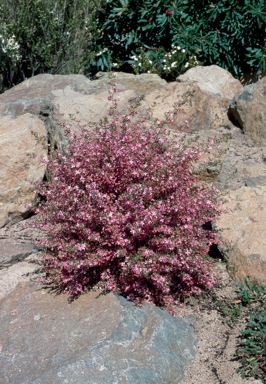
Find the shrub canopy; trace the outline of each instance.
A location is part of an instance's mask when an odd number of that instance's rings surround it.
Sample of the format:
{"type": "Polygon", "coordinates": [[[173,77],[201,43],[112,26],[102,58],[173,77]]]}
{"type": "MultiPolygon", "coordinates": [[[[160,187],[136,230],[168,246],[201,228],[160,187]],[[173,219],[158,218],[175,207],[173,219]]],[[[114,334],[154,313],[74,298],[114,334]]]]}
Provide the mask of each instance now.
{"type": "MultiPolygon", "coordinates": [[[[169,52],[172,44],[180,47],[186,51],[187,58],[196,55],[197,59],[205,65],[216,64],[230,71],[234,76],[239,77],[247,72],[265,70],[266,45],[265,41],[266,25],[266,3],[262,0],[257,1],[251,0],[219,0],[214,2],[210,0],[203,0],[199,1],[189,0],[108,0],[99,11],[98,18],[98,29],[103,31],[97,40],[99,52],[102,52],[94,63],[98,69],[106,70],[111,69],[114,63],[120,63],[122,71],[127,69],[130,62],[130,56],[137,55],[143,50],[149,54],[162,48],[169,52]]],[[[163,66],[163,56],[156,56],[157,65],[163,66]]]]}

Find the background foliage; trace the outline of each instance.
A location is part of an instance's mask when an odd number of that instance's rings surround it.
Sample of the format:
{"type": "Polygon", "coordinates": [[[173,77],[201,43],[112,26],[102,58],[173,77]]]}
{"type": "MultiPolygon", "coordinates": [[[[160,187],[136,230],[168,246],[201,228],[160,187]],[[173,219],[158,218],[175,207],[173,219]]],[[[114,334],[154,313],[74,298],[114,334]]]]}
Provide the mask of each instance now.
{"type": "Polygon", "coordinates": [[[81,70],[83,58],[87,52],[92,36],[92,30],[94,26],[93,15],[101,0],[75,0],[74,2],[67,0],[1,0],[0,11],[0,91],[8,88],[30,77],[40,73],[66,74],[73,73],[77,73],[81,70]]]}
{"type": "MultiPolygon", "coordinates": [[[[261,72],[265,69],[265,61],[266,47],[265,43],[266,19],[266,3],[262,0],[257,1],[251,0],[220,0],[215,2],[208,0],[195,1],[187,0],[108,0],[99,12],[98,25],[102,33],[97,42],[98,46],[105,49],[96,64],[103,69],[111,69],[114,63],[120,63],[121,68],[127,68],[130,63],[130,56],[139,54],[141,50],[157,52],[162,48],[169,52],[172,44],[179,46],[186,51],[187,59],[195,54],[198,60],[206,65],[216,64],[230,71],[234,76],[238,77],[252,70],[261,72]]],[[[160,68],[163,64],[162,58],[158,57],[153,59],[160,68]]]]}
{"type": "Polygon", "coordinates": [[[119,70],[134,73],[156,73],[169,81],[175,80],[177,76],[192,66],[200,64],[207,65],[216,64],[228,70],[237,78],[246,73],[255,72],[262,73],[265,69],[266,47],[265,43],[266,21],[266,3],[262,0],[219,0],[215,2],[208,0],[77,0],[73,2],[69,0],[2,0],[0,6],[0,92],[11,87],[27,78],[40,73],[64,74],[75,73],[82,73],[93,77],[98,71],[119,70]]]}

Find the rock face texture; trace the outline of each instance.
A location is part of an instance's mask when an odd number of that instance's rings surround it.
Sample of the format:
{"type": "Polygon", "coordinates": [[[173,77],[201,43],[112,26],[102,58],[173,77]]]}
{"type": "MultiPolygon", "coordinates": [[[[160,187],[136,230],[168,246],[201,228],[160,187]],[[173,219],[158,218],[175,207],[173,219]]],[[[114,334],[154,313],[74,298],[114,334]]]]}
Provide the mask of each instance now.
{"type": "MultiPolygon", "coordinates": [[[[226,99],[227,103],[231,101],[238,91],[244,89],[239,80],[235,79],[229,72],[222,68],[216,65],[212,65],[204,67],[199,66],[192,68],[188,71],[181,75],[176,79],[178,82],[182,82],[187,81],[196,83],[202,91],[205,91],[217,96],[222,102],[226,99]]],[[[226,110],[228,107],[228,103],[225,106],[226,110]]]]}
{"type": "Polygon", "coordinates": [[[153,116],[157,119],[163,120],[165,111],[173,109],[173,102],[181,102],[187,97],[188,102],[183,105],[178,115],[174,116],[173,123],[169,124],[169,128],[178,131],[184,129],[185,132],[191,132],[214,129],[224,125],[228,123],[227,111],[225,106],[221,105],[219,98],[215,97],[209,92],[204,91],[200,89],[196,82],[185,81],[187,82],[177,82],[168,84],[162,89],[157,89],[146,95],[144,101],[148,102],[148,106],[153,109],[153,116]],[[189,121],[189,127],[186,128],[185,121],[189,121]]]}
{"type": "Polygon", "coordinates": [[[266,223],[266,185],[261,186],[247,186],[234,190],[230,191],[226,197],[226,207],[229,211],[221,216],[218,221],[217,226],[226,242],[220,249],[228,261],[228,266],[230,274],[243,284],[245,278],[249,278],[252,282],[265,285],[266,281],[266,239],[265,235],[266,223]]]}
{"type": "Polygon", "coordinates": [[[102,296],[97,292],[90,292],[69,304],[65,295],[55,296],[26,283],[19,286],[8,296],[0,302],[0,313],[2,350],[0,354],[1,384],[45,384],[50,383],[59,384],[63,383],[76,384],[116,384],[120,383],[131,384],[147,384],[180,383],[184,376],[184,369],[194,358],[197,343],[191,325],[193,319],[177,319],[157,307],[146,305],[140,308],[122,298],[110,294],[102,296]]]}
{"type": "Polygon", "coordinates": [[[37,251],[33,244],[29,243],[16,243],[7,240],[3,241],[0,240],[0,270],[6,268],[7,268],[23,260],[28,256],[33,253],[37,251]]]}
{"type": "Polygon", "coordinates": [[[246,136],[250,138],[257,145],[266,146],[266,127],[265,123],[266,117],[266,77],[261,79],[261,80],[254,84],[251,84],[245,87],[237,93],[230,104],[229,114],[239,125],[243,130],[246,136]]]}
{"type": "Polygon", "coordinates": [[[215,65],[213,65],[206,67],[196,67],[192,68],[184,74],[177,77],[177,82],[192,84],[196,85],[195,94],[192,98],[195,103],[192,116],[188,113],[191,117],[193,122],[193,115],[199,119],[204,117],[204,121],[198,121],[195,127],[196,130],[207,129],[214,129],[228,125],[228,119],[227,112],[229,103],[238,91],[241,91],[243,87],[239,80],[235,79],[229,72],[215,65]]]}
{"type": "Polygon", "coordinates": [[[42,179],[45,172],[45,166],[40,161],[46,159],[46,144],[43,144],[42,139],[43,137],[46,143],[46,130],[43,122],[36,116],[27,113],[14,119],[8,115],[0,119],[0,220],[0,227],[13,223],[26,217],[30,209],[26,206],[32,203],[35,196],[33,190],[32,183],[42,179]]]}

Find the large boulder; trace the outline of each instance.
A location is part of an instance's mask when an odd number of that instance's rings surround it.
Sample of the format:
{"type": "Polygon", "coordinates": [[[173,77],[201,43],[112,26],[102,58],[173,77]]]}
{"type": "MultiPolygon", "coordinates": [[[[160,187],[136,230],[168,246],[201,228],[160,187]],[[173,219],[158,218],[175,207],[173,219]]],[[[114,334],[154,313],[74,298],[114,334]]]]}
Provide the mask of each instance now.
{"type": "Polygon", "coordinates": [[[179,113],[173,117],[173,123],[168,125],[169,128],[176,131],[192,132],[204,130],[214,129],[220,126],[225,125],[228,121],[225,108],[223,108],[225,115],[225,119],[220,119],[216,113],[212,113],[219,107],[219,100],[212,98],[208,92],[202,91],[196,83],[186,81],[188,82],[176,82],[167,84],[164,88],[155,90],[146,95],[145,96],[144,101],[152,112],[155,119],[161,120],[165,120],[165,112],[169,110],[173,110],[173,102],[180,103],[179,113]]]}
{"type": "Polygon", "coordinates": [[[254,283],[262,285],[266,285],[266,235],[266,184],[259,186],[245,186],[228,192],[224,206],[227,211],[217,221],[215,225],[217,230],[219,230],[225,242],[220,248],[222,253],[228,261],[228,269],[230,274],[238,281],[242,283],[247,279],[254,283]]]}
{"type": "Polygon", "coordinates": [[[238,91],[242,90],[243,88],[240,81],[234,78],[229,72],[222,68],[216,65],[212,65],[210,66],[197,66],[190,69],[176,79],[179,82],[185,82],[187,81],[196,83],[202,91],[205,91],[220,98],[221,103],[226,102],[225,108],[229,108],[227,103],[231,101],[238,91]]]}
{"type": "Polygon", "coordinates": [[[26,218],[30,211],[28,205],[32,203],[35,197],[34,188],[31,182],[42,181],[45,171],[45,165],[40,161],[45,160],[46,154],[46,130],[43,122],[36,116],[28,113],[16,118],[9,116],[2,117],[0,120],[0,217],[0,228],[4,226],[26,218]]]}
{"type": "Polygon", "coordinates": [[[230,104],[229,111],[229,115],[231,119],[241,127],[245,135],[251,139],[257,145],[266,146],[266,123],[265,125],[266,117],[266,76],[256,83],[245,86],[244,88],[237,93],[230,104]]]}
{"type": "Polygon", "coordinates": [[[197,341],[191,323],[196,319],[188,318],[175,318],[165,311],[147,304],[140,308],[122,298],[111,294],[101,296],[99,291],[85,294],[69,304],[65,295],[55,295],[36,288],[33,284],[22,283],[0,302],[1,338],[0,368],[2,384],[57,384],[66,383],[73,384],[104,383],[145,384],[179,384],[184,378],[184,372],[195,357],[197,341]]]}
{"type": "MultiPolygon", "coordinates": [[[[165,86],[167,82],[156,75],[150,75],[144,74],[135,76],[135,75],[123,73],[100,73],[97,80],[92,81],[83,75],[58,75],[42,74],[28,79],[0,95],[0,116],[10,115],[14,117],[29,113],[35,114],[45,119],[49,115],[52,119],[55,111],[57,118],[69,119],[69,115],[85,113],[84,118],[85,121],[94,121],[93,114],[97,115],[97,121],[106,114],[107,108],[103,107],[108,105],[107,99],[108,91],[117,85],[120,91],[132,90],[134,96],[144,94],[165,86]],[[102,95],[99,100],[94,101],[98,94],[102,95]],[[80,102],[85,105],[79,105],[80,102]],[[104,99],[105,103],[101,104],[104,99]],[[87,107],[88,111],[84,111],[87,107]],[[73,104],[70,103],[73,99],[73,104]]],[[[127,104],[122,97],[121,102],[125,110],[127,104]]]]}
{"type": "Polygon", "coordinates": [[[146,95],[144,100],[148,102],[149,107],[152,108],[154,118],[163,120],[165,111],[172,109],[173,102],[182,103],[185,99],[187,102],[183,104],[170,127],[175,130],[180,129],[191,132],[205,130],[216,129],[222,126],[227,126],[229,122],[227,114],[229,103],[237,92],[243,88],[239,80],[234,79],[230,73],[215,65],[204,67],[199,66],[188,70],[185,74],[179,76],[174,83],[167,84],[164,88],[151,91],[146,95]],[[186,120],[189,120],[189,126],[186,130],[186,120]]]}
{"type": "MultiPolygon", "coordinates": [[[[235,79],[228,71],[216,65],[204,66],[197,66],[188,70],[185,74],[181,75],[176,79],[177,81],[188,85],[194,85],[190,90],[193,95],[190,102],[190,108],[187,114],[190,118],[190,124],[191,128],[194,127],[194,130],[211,129],[216,129],[222,126],[228,126],[228,107],[230,102],[238,91],[242,90],[243,87],[239,80],[235,79]]],[[[189,108],[188,106],[184,108],[189,108]]]]}

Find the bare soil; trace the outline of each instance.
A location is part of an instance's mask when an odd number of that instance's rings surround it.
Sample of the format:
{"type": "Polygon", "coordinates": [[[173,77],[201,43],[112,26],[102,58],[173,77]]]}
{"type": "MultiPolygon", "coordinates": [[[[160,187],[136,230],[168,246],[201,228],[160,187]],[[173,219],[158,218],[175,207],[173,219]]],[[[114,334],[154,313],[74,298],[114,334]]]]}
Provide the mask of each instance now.
{"type": "MultiPolygon", "coordinates": [[[[198,299],[186,304],[183,308],[178,308],[177,316],[194,316],[198,320],[194,323],[194,327],[198,341],[198,347],[196,356],[194,362],[188,369],[186,375],[186,380],[181,383],[183,384],[261,384],[263,381],[250,378],[242,379],[240,375],[237,371],[240,365],[234,356],[241,331],[245,328],[247,317],[244,316],[234,323],[227,322],[226,318],[213,306],[213,299],[207,297],[202,299],[198,299]]],[[[229,298],[233,300],[237,300],[238,285],[230,277],[227,272],[225,263],[220,262],[215,265],[216,271],[221,278],[221,283],[214,291],[217,297],[221,300],[229,298]]]]}

